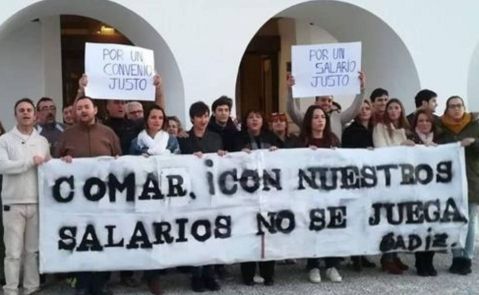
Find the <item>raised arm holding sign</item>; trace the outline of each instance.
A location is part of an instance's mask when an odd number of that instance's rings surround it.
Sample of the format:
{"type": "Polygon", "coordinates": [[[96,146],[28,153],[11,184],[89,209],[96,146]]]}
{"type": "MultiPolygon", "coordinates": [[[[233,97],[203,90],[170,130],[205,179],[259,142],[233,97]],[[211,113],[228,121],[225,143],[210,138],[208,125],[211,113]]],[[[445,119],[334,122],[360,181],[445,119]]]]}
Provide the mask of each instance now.
{"type": "Polygon", "coordinates": [[[292,46],[292,73],[296,80],[296,84],[293,88],[293,97],[306,97],[326,95],[353,94],[358,94],[360,91],[360,85],[357,79],[357,73],[361,68],[361,42],[343,43],[292,46]]]}
{"type": "Polygon", "coordinates": [[[142,100],[151,101],[155,99],[155,88],[152,83],[153,78],[155,74],[154,69],[154,51],[138,47],[114,44],[86,43],[85,52],[85,70],[91,81],[85,89],[87,95],[91,97],[103,99],[132,100],[142,100]]]}

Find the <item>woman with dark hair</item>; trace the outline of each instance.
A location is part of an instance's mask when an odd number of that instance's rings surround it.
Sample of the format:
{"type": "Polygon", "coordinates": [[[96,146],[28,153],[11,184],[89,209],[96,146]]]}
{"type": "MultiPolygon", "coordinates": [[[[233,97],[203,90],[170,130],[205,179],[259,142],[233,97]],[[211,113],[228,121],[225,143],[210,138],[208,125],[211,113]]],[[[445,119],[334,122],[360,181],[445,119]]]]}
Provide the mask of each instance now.
{"type": "Polygon", "coordinates": [[[367,148],[374,147],[372,133],[373,133],[372,110],[371,104],[369,100],[364,100],[359,113],[351,124],[343,131],[342,140],[342,148],[367,148]]]}
{"type": "MultiPolygon", "coordinates": [[[[369,148],[374,147],[372,134],[373,133],[372,107],[369,100],[364,100],[359,113],[351,124],[343,131],[342,140],[342,148],[369,148]]],[[[365,256],[353,256],[351,259],[353,263],[353,269],[359,272],[363,267],[372,268],[376,266],[373,262],[369,261],[365,256]]]]}
{"type": "Polygon", "coordinates": [[[462,146],[465,146],[466,170],[468,189],[468,199],[469,205],[468,220],[469,220],[465,246],[463,249],[452,249],[453,259],[452,264],[449,270],[452,273],[466,275],[472,272],[471,263],[475,249],[475,239],[477,223],[477,212],[479,200],[479,140],[479,118],[478,114],[466,112],[464,102],[462,98],[458,96],[451,96],[446,103],[446,109],[440,120],[438,128],[438,143],[448,143],[460,141],[462,146]]]}
{"type": "MultiPolygon", "coordinates": [[[[319,105],[312,105],[307,110],[304,117],[299,141],[302,147],[309,147],[313,149],[322,148],[332,148],[339,147],[339,140],[332,132],[329,117],[319,105]]],[[[325,257],[324,260],[326,267],[326,275],[332,282],[341,282],[342,278],[337,269],[339,262],[339,258],[333,257],[325,257]]],[[[309,280],[313,283],[321,283],[321,277],[319,267],[319,258],[309,258],[307,261],[307,268],[309,271],[309,280]]]]}
{"type": "MultiPolygon", "coordinates": [[[[166,132],[167,126],[166,116],[164,110],[159,106],[153,105],[145,112],[145,129],[140,132],[136,138],[132,140],[130,148],[130,154],[135,155],[160,155],[179,154],[180,152],[178,141],[175,137],[166,132]]],[[[145,277],[147,281],[149,289],[152,294],[162,294],[159,278],[161,271],[155,270],[145,271],[145,277]]]]}
{"type": "Polygon", "coordinates": [[[171,154],[169,153],[180,154],[179,145],[177,139],[166,131],[168,122],[167,122],[164,110],[160,106],[154,105],[148,109],[145,115],[145,129],[139,133],[137,137],[133,139],[130,148],[130,153],[136,155],[143,154],[152,155],[171,154]]]}
{"type": "Polygon", "coordinates": [[[281,146],[281,142],[277,136],[272,132],[268,128],[264,121],[264,115],[259,111],[253,110],[249,110],[246,114],[243,119],[243,123],[241,133],[241,145],[243,149],[253,150],[260,149],[275,149],[281,146]]]}
{"type": "MultiPolygon", "coordinates": [[[[398,98],[393,98],[387,102],[383,122],[378,122],[373,131],[373,142],[375,147],[381,147],[405,145],[413,146],[414,142],[408,139],[408,134],[410,136],[409,125],[405,115],[404,107],[398,98]]],[[[381,258],[382,269],[391,274],[401,274],[410,268],[402,262],[396,253],[385,253],[381,258]]]]}
{"type": "MultiPolygon", "coordinates": [[[[432,145],[436,145],[435,140],[436,133],[435,130],[433,114],[429,111],[425,109],[420,109],[415,112],[412,122],[412,128],[413,132],[412,139],[416,144],[426,145],[427,146],[432,145]]],[[[435,252],[433,251],[423,251],[421,252],[415,252],[415,265],[417,272],[418,276],[437,276],[437,272],[433,265],[433,259],[435,252]]]]}
{"type": "MultiPolygon", "coordinates": [[[[275,134],[268,130],[264,122],[264,118],[261,112],[254,110],[250,110],[246,114],[243,120],[242,128],[241,132],[242,136],[242,142],[241,146],[244,151],[263,149],[275,150],[280,145],[280,141],[275,134]]],[[[259,273],[266,286],[270,286],[274,284],[274,277],[275,261],[266,261],[262,262],[247,262],[241,263],[241,272],[243,283],[247,285],[252,285],[256,282],[260,282],[255,277],[257,263],[259,267],[259,273]]]]}
{"type": "Polygon", "coordinates": [[[278,138],[280,142],[280,148],[292,148],[297,145],[298,137],[288,133],[288,122],[287,117],[285,113],[272,113],[269,120],[270,125],[270,129],[278,138]]]}

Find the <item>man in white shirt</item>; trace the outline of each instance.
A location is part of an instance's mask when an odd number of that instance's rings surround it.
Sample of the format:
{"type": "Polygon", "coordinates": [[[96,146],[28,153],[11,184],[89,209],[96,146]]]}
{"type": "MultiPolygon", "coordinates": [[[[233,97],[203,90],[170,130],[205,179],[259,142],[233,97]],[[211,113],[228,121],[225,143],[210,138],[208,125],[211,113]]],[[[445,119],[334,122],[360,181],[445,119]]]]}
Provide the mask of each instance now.
{"type": "Polygon", "coordinates": [[[17,125],[10,131],[0,137],[0,174],[3,174],[3,189],[2,194],[4,235],[5,249],[5,258],[4,269],[6,283],[4,287],[4,295],[17,295],[21,270],[23,265],[23,294],[33,294],[39,290],[38,247],[39,230],[38,221],[38,196],[37,167],[50,158],[49,144],[46,138],[40,135],[34,128],[36,118],[35,107],[31,99],[25,98],[16,102],[14,109],[17,125]]]}

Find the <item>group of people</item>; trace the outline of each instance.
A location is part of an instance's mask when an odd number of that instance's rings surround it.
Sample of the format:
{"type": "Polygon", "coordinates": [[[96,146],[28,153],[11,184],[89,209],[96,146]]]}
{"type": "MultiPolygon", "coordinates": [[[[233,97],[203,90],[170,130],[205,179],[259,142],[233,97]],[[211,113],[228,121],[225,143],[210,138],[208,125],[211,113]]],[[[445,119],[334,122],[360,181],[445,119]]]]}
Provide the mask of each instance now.
{"type": "MultiPolygon", "coordinates": [[[[189,131],[183,130],[177,117],[168,117],[165,111],[161,77],[155,75],[156,101],[145,106],[138,102],[126,102],[119,100],[106,101],[107,118],[100,120],[95,100],[85,95],[84,90],[89,80],[85,75],[80,79],[78,94],[73,105],[64,107],[62,123],[55,121],[56,106],[52,98],[42,97],[36,104],[28,98],[18,100],[13,109],[17,124],[14,128],[0,136],[0,172],[3,176],[2,206],[5,252],[4,268],[5,278],[4,295],[17,295],[19,285],[23,286],[24,294],[34,294],[40,287],[38,264],[38,200],[37,167],[54,156],[70,164],[75,158],[100,156],[193,154],[200,158],[206,153],[216,153],[221,156],[229,152],[247,152],[260,149],[270,150],[305,147],[313,149],[336,148],[377,148],[401,145],[434,145],[460,141],[466,148],[466,165],[469,190],[469,224],[465,249],[453,249],[453,260],[449,272],[465,275],[471,272],[471,261],[474,251],[477,204],[479,200],[479,119],[476,114],[467,112],[462,98],[454,95],[447,100],[444,115],[435,115],[437,94],[430,90],[420,90],[415,97],[417,110],[407,117],[400,99],[389,98],[388,90],[377,88],[365,99],[365,78],[363,73],[358,73],[362,91],[344,111],[330,96],[319,96],[304,114],[300,111],[298,100],[292,98],[293,77],[288,77],[289,94],[287,108],[288,115],[301,131],[296,135],[288,132],[288,116],[284,113],[274,113],[267,116],[259,110],[247,110],[239,125],[231,116],[233,100],[223,96],[214,101],[211,107],[199,100],[189,107],[189,118],[193,126],[189,131]],[[20,272],[23,268],[23,280],[20,284],[20,272]]],[[[191,289],[197,292],[220,290],[219,276],[225,275],[225,265],[206,265],[187,268],[191,278],[191,289]]],[[[274,284],[275,261],[241,262],[241,278],[244,284],[251,285],[260,282],[268,286],[274,284]]],[[[106,286],[111,274],[103,272],[74,273],[76,280],[76,295],[104,295],[113,293],[106,286]]],[[[419,276],[436,276],[437,272],[433,265],[434,252],[417,252],[415,266],[419,276]]],[[[408,269],[397,253],[387,253],[380,258],[383,271],[393,274],[401,274],[408,269]]],[[[342,282],[342,277],[339,271],[340,257],[324,257],[325,277],[334,282],[342,282]]],[[[148,270],[143,273],[152,294],[162,294],[158,270],[148,270]]],[[[308,277],[312,283],[321,283],[320,260],[310,257],[307,261],[308,277]]],[[[365,257],[351,257],[355,270],[376,266],[365,257]]],[[[130,270],[120,272],[121,281],[132,288],[139,284],[130,270]]]]}

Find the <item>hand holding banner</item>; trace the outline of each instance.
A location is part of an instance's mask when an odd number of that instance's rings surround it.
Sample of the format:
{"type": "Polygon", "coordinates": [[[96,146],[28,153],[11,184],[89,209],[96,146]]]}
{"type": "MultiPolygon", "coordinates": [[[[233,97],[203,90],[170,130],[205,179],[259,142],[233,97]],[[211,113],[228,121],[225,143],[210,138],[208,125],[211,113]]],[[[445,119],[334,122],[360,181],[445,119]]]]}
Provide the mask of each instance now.
{"type": "Polygon", "coordinates": [[[155,97],[155,88],[153,84],[154,68],[154,54],[152,50],[132,46],[113,44],[91,43],[86,43],[85,50],[85,71],[89,78],[89,83],[85,90],[87,95],[94,98],[126,100],[146,100],[153,101],[155,97]]]}
{"type": "Polygon", "coordinates": [[[358,72],[361,71],[361,42],[353,43],[342,43],[292,46],[292,73],[296,83],[293,88],[293,97],[306,97],[328,95],[356,94],[360,92],[360,82],[358,78],[358,72]]]}

